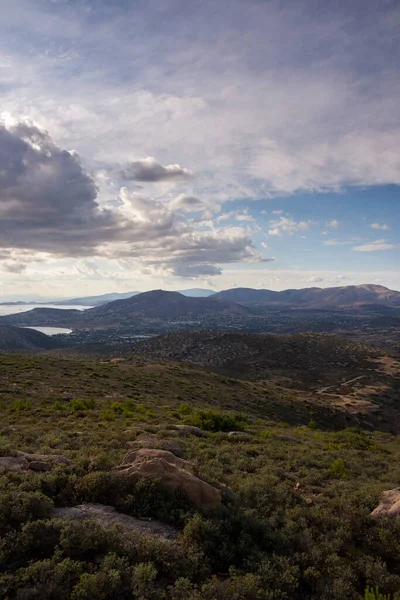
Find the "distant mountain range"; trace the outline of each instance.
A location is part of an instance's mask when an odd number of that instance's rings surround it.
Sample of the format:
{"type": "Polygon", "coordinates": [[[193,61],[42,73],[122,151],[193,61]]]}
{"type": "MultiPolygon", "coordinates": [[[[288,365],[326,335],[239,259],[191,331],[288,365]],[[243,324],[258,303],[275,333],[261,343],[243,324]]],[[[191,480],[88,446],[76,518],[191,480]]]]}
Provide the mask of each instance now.
{"type": "Polygon", "coordinates": [[[14,325],[33,326],[39,326],[45,324],[49,326],[81,327],[113,327],[141,325],[151,322],[178,320],[188,322],[211,318],[216,319],[228,316],[246,317],[252,313],[247,307],[234,303],[209,297],[189,297],[177,292],[156,290],[135,295],[126,299],[118,300],[83,311],[71,309],[43,308],[36,308],[27,312],[17,313],[1,317],[0,322],[14,325]]]}
{"type": "Polygon", "coordinates": [[[130,297],[109,302],[84,311],[76,310],[39,307],[27,312],[17,313],[1,317],[0,322],[4,324],[30,326],[55,326],[77,328],[92,328],[103,329],[120,327],[155,332],[176,328],[199,326],[234,329],[240,325],[241,329],[264,330],[268,323],[262,321],[270,310],[296,311],[339,310],[368,311],[369,307],[374,306],[373,312],[379,312],[379,308],[400,307],[400,292],[392,291],[382,286],[370,285],[325,288],[311,288],[278,292],[267,290],[257,290],[249,288],[237,288],[220,292],[208,297],[190,297],[181,293],[159,290],[141,293],[130,297]]]}
{"type": "MultiPolygon", "coordinates": [[[[46,304],[51,304],[55,306],[65,306],[69,305],[86,306],[99,306],[113,301],[125,299],[141,294],[143,292],[137,291],[130,291],[132,292],[114,293],[108,293],[100,295],[89,296],[65,299],[57,300],[51,300],[37,299],[23,300],[5,299],[0,305],[16,305],[35,304],[39,305],[46,304]]],[[[181,294],[188,297],[208,297],[217,293],[213,290],[198,288],[190,288],[192,289],[180,290],[176,290],[181,294]]]]}
{"type": "Polygon", "coordinates": [[[275,306],[285,306],[333,309],[347,307],[356,307],[369,304],[398,307],[400,303],[400,293],[379,285],[365,284],[364,285],[323,288],[290,289],[278,292],[265,289],[239,288],[230,289],[216,293],[212,298],[244,304],[261,304],[275,306]]]}

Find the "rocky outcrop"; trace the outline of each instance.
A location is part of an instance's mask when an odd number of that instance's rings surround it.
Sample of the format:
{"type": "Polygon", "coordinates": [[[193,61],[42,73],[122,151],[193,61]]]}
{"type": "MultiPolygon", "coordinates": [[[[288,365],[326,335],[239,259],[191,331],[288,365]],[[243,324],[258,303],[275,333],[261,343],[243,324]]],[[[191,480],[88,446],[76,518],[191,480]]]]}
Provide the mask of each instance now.
{"type": "Polygon", "coordinates": [[[169,539],[176,537],[178,532],[172,527],[157,521],[143,520],[124,514],[117,512],[114,507],[100,504],[90,503],[75,506],[55,509],[54,513],[54,517],[64,520],[91,521],[95,521],[104,528],[109,528],[115,525],[121,525],[124,530],[130,532],[132,531],[141,534],[149,534],[169,539]]]}
{"type": "Polygon", "coordinates": [[[221,491],[201,479],[186,469],[193,467],[192,463],[176,456],[167,450],[141,448],[143,449],[129,451],[121,465],[116,468],[134,483],[143,478],[158,479],[163,487],[171,493],[181,491],[197,508],[213,508],[221,502],[221,491]]]}
{"type": "Polygon", "coordinates": [[[395,489],[384,491],[381,495],[380,499],[380,503],[372,512],[370,516],[376,519],[385,517],[394,518],[400,515],[400,488],[395,488],[395,489]]]}
{"type": "Polygon", "coordinates": [[[39,472],[43,472],[51,470],[56,464],[62,464],[67,465],[72,464],[72,460],[60,455],[31,454],[19,451],[13,451],[10,456],[0,457],[0,472],[23,472],[29,470],[39,472]]]}

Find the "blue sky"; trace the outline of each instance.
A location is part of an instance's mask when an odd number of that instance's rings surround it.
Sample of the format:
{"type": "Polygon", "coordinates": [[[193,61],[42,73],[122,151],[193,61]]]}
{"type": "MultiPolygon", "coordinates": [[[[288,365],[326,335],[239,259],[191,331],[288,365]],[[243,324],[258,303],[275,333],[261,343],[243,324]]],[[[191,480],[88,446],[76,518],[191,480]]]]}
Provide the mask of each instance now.
{"type": "Polygon", "coordinates": [[[353,2],[234,0],[155,0],[106,2],[102,0],[16,0],[2,3],[0,26],[0,273],[1,297],[23,295],[67,296],[139,289],[198,287],[221,289],[236,286],[283,288],[378,283],[400,290],[400,157],[399,2],[390,0],[353,2]]]}

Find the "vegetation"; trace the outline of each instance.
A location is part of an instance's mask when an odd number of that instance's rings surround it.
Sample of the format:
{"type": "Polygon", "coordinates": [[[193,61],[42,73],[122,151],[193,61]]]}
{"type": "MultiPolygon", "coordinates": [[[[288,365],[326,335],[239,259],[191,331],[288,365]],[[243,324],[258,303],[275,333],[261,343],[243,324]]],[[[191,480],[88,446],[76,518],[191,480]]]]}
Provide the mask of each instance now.
{"type": "Polygon", "coordinates": [[[176,364],[131,364],[32,356],[0,355],[0,456],[9,457],[17,451],[65,456],[73,462],[57,464],[49,471],[3,472],[0,476],[0,598],[9,599],[112,600],[116,599],[229,600],[400,600],[400,520],[371,520],[369,516],[383,490],[400,486],[400,437],[387,432],[384,419],[372,430],[326,407],[322,399],[310,405],[308,396],[275,388],[266,382],[239,381],[176,364]],[[142,480],[134,486],[113,467],[120,464],[130,444],[152,435],[161,442],[178,445],[183,458],[192,461],[201,478],[222,489],[222,504],[211,510],[196,509],[182,494],[170,495],[157,480],[142,480]],[[160,521],[176,528],[175,539],[125,530],[119,526],[103,527],[96,523],[61,519],[58,509],[91,502],[109,505],[127,515],[160,521]],[[189,435],[175,427],[184,423],[201,427],[204,436],[189,435]],[[237,436],[228,436],[229,431],[243,432],[237,436]]]}

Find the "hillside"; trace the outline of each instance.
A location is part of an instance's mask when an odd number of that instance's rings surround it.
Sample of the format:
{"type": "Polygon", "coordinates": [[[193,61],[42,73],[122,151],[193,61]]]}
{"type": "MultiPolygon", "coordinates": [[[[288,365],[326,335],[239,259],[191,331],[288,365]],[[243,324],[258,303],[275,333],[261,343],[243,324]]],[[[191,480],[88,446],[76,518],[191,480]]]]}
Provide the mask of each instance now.
{"type": "Polygon", "coordinates": [[[24,312],[15,313],[0,317],[0,324],[22,326],[51,326],[68,327],[81,321],[83,313],[83,311],[76,309],[62,309],[42,307],[43,308],[37,308],[24,312]]]}
{"type": "Polygon", "coordinates": [[[372,358],[376,356],[376,351],[361,344],[331,335],[304,333],[294,335],[250,334],[235,332],[213,331],[196,331],[192,332],[177,332],[159,336],[138,343],[133,350],[145,359],[186,361],[194,365],[213,368],[230,375],[253,379],[262,379],[268,377],[271,371],[282,370],[301,371],[300,378],[310,378],[312,372],[316,372],[319,378],[321,371],[334,371],[340,369],[352,369],[368,366],[372,358]]]}
{"type": "Polygon", "coordinates": [[[251,312],[244,307],[227,301],[222,301],[212,298],[197,298],[184,296],[178,292],[171,292],[160,290],[155,290],[137,295],[131,298],[110,303],[104,306],[92,309],[85,312],[85,320],[102,319],[118,320],[135,315],[141,315],[145,317],[156,319],[168,319],[203,316],[212,313],[220,313],[227,311],[233,313],[246,315],[251,312]]]}
{"type": "Polygon", "coordinates": [[[379,285],[365,284],[365,285],[322,288],[291,289],[278,292],[267,290],[257,290],[249,288],[234,288],[217,293],[212,297],[222,300],[247,304],[255,303],[276,306],[301,306],[311,308],[332,308],[357,307],[370,304],[398,307],[400,306],[400,293],[379,285]]]}
{"type": "Polygon", "coordinates": [[[41,332],[32,329],[9,326],[4,326],[0,325],[0,351],[12,351],[35,350],[48,349],[60,347],[60,342],[55,340],[41,332]]]}
{"type": "MultiPolygon", "coordinates": [[[[336,395],[310,394],[274,387],[269,381],[241,381],[176,363],[131,365],[126,362],[78,360],[36,356],[0,355],[0,472],[1,598],[40,600],[126,600],[130,599],[189,600],[360,600],[367,587],[377,586],[393,600],[400,586],[397,520],[371,517],[383,491],[398,488],[400,415],[397,401],[391,404],[383,393],[369,401],[337,401],[336,395]]],[[[349,376],[348,367],[341,367],[342,378],[349,376]]]]}

